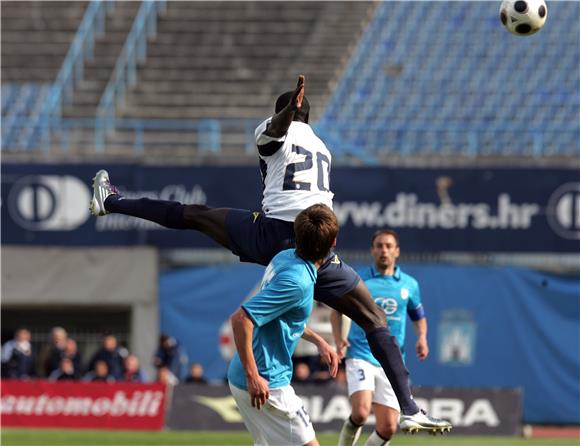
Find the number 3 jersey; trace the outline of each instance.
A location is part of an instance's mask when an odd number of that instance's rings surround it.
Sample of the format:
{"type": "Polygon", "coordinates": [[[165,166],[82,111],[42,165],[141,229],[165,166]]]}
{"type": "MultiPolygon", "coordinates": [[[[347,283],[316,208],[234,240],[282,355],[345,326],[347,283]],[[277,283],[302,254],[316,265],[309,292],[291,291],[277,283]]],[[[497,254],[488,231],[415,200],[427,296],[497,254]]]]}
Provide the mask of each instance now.
{"type": "Polygon", "coordinates": [[[264,134],[272,118],[268,118],[255,129],[255,136],[260,158],[260,167],[264,189],[263,193],[262,208],[265,215],[272,218],[293,222],[298,213],[311,205],[321,203],[332,208],[332,202],[333,194],[330,190],[329,177],[331,165],[331,154],[323,142],[315,134],[309,125],[301,122],[293,121],[290,126],[286,135],[280,138],[274,138],[264,134]]]}

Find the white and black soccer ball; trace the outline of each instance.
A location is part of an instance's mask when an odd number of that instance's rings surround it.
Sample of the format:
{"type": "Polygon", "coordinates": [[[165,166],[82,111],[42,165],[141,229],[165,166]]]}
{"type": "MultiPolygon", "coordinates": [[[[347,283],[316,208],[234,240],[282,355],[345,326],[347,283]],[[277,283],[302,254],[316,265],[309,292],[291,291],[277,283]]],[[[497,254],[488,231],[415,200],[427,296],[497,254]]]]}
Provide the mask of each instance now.
{"type": "Polygon", "coordinates": [[[506,0],[501,3],[500,10],[500,19],[502,23],[509,32],[515,35],[522,36],[528,36],[536,33],[543,27],[546,21],[548,13],[547,5],[544,0],[506,0]]]}

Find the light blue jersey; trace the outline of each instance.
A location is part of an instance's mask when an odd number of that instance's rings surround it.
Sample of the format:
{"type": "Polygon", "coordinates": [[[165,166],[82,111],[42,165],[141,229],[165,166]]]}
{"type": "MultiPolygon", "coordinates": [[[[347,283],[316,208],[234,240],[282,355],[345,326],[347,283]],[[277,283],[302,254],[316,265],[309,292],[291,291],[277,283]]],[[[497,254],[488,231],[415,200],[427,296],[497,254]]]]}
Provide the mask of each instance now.
{"type": "MultiPolygon", "coordinates": [[[[253,338],[253,351],[259,374],[269,382],[269,388],[280,388],[290,384],[293,369],[292,356],[298,342],[301,337],[312,310],[314,286],[317,276],[317,270],[314,264],[295,255],[294,248],[280,252],[274,257],[265,271],[260,291],[241,306],[254,323],[253,338]]],[[[231,360],[228,372],[228,380],[236,387],[247,390],[246,376],[237,351],[231,360]]]]}
{"type": "MultiPolygon", "coordinates": [[[[404,358],[404,340],[407,315],[414,321],[425,317],[421,301],[419,285],[413,277],[402,272],[397,265],[393,276],[384,276],[378,273],[372,265],[358,272],[368,288],[374,300],[385,312],[390,332],[396,339],[404,358]]],[[[349,346],[345,357],[365,360],[379,367],[379,362],[373,357],[363,329],[353,321],[348,336],[349,346]]]]}

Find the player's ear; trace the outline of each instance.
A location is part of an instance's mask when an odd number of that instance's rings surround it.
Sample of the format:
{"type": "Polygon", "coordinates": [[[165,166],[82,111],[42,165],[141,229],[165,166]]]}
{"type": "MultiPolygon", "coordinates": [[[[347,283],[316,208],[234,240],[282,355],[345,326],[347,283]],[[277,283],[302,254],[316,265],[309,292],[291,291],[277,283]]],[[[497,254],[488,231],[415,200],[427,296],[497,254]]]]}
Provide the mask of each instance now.
{"type": "Polygon", "coordinates": [[[334,238],[332,245],[332,248],[336,247],[337,243],[337,238],[334,238]]]}

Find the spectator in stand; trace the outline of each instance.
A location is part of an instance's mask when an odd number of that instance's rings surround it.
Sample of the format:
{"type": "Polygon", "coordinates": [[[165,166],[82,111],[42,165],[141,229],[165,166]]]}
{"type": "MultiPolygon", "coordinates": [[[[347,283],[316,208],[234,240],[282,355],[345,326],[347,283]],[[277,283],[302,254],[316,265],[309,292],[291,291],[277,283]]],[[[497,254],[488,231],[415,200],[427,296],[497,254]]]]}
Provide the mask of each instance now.
{"type": "Polygon", "coordinates": [[[97,360],[94,364],[94,370],[89,372],[84,376],[83,380],[90,382],[102,382],[111,383],[116,381],[115,377],[109,373],[109,368],[107,362],[104,360],[97,360]]]}
{"type": "Polygon", "coordinates": [[[61,361],[64,356],[68,335],[65,329],[61,327],[54,327],[51,332],[51,345],[45,349],[42,355],[42,363],[44,376],[48,377],[55,370],[59,368],[61,361]]]}
{"type": "Polygon", "coordinates": [[[307,384],[311,382],[311,371],[309,366],[307,362],[300,361],[295,363],[294,367],[294,371],[292,379],[294,383],[303,384],[307,384]]]}
{"type": "Polygon", "coordinates": [[[168,368],[177,379],[181,379],[185,376],[184,369],[188,361],[187,356],[184,352],[176,339],[166,334],[162,334],[159,339],[159,345],[154,357],[154,364],[157,369],[164,367],[168,368]]]}
{"type": "Polygon", "coordinates": [[[64,354],[64,358],[70,359],[72,362],[74,367],[75,373],[80,376],[83,372],[81,354],[78,352],[77,343],[74,339],[68,338],[66,342],[64,354]]]}
{"type": "Polygon", "coordinates": [[[157,381],[163,384],[173,386],[178,384],[179,382],[178,378],[174,375],[168,367],[163,366],[159,368],[158,367],[158,372],[157,381]]]}
{"type": "Polygon", "coordinates": [[[102,346],[94,355],[89,364],[88,368],[89,372],[94,371],[96,372],[96,363],[99,361],[104,361],[107,366],[108,373],[114,377],[114,379],[118,381],[123,379],[124,363],[124,359],[127,355],[126,350],[118,347],[117,341],[116,337],[110,334],[104,334],[102,341],[102,346]]]}
{"type": "Polygon", "coordinates": [[[29,330],[25,328],[21,328],[15,331],[14,339],[6,342],[2,348],[1,354],[2,370],[2,377],[16,379],[28,379],[35,376],[34,363],[35,358],[31,346],[31,334],[29,330]]]}
{"type": "Polygon", "coordinates": [[[315,384],[326,384],[331,383],[333,379],[330,374],[328,370],[324,368],[324,363],[319,360],[317,360],[315,368],[312,372],[311,378],[315,384]]]}
{"type": "Polygon", "coordinates": [[[147,376],[140,368],[139,360],[137,356],[130,354],[125,359],[125,365],[124,369],[123,381],[127,382],[142,383],[147,381],[147,376]]]}
{"type": "Polygon", "coordinates": [[[70,358],[64,357],[61,361],[59,368],[55,370],[49,375],[48,380],[51,381],[55,381],[76,380],[80,378],[80,372],[75,369],[74,362],[70,358]]]}
{"type": "Polygon", "coordinates": [[[203,375],[204,372],[203,367],[200,363],[192,363],[190,367],[190,373],[186,380],[187,383],[199,383],[203,384],[208,383],[206,379],[203,375]]]}

